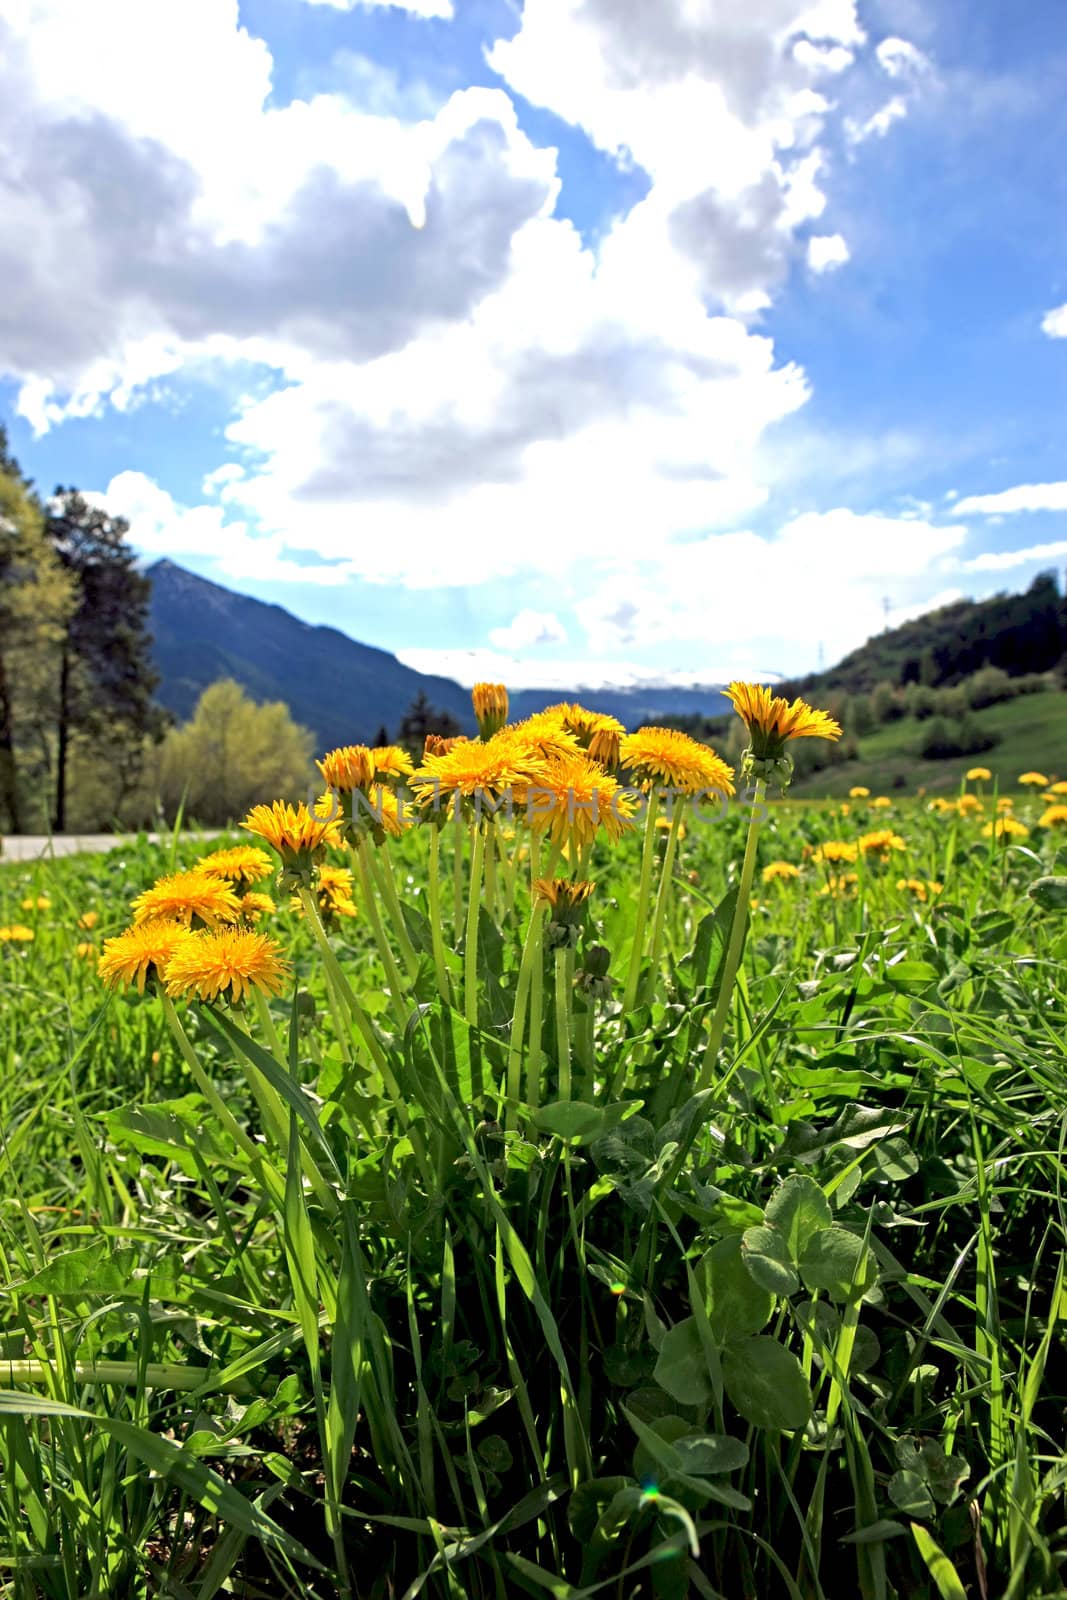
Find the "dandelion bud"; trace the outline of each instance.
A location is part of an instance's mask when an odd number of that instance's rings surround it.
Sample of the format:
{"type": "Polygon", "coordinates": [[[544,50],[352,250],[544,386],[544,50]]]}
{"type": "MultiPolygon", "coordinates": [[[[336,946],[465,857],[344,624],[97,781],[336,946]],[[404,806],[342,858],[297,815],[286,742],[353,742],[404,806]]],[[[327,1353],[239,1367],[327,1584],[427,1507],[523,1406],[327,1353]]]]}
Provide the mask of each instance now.
{"type": "Polygon", "coordinates": [[[537,879],[534,885],[535,900],[547,902],[551,908],[551,916],[545,936],[548,948],[572,948],[577,945],[586,909],[586,904],[595,887],[592,882],[563,879],[537,879]]]}
{"type": "Polygon", "coordinates": [[[614,981],[608,975],[611,956],[609,951],[604,945],[593,945],[585,951],[582,965],[575,974],[575,988],[593,1000],[610,999],[614,981]]]}
{"type": "Polygon", "coordinates": [[[472,691],[472,703],[481,738],[486,741],[502,728],[507,720],[509,705],[507,689],[504,685],[482,682],[474,684],[472,691]]]}

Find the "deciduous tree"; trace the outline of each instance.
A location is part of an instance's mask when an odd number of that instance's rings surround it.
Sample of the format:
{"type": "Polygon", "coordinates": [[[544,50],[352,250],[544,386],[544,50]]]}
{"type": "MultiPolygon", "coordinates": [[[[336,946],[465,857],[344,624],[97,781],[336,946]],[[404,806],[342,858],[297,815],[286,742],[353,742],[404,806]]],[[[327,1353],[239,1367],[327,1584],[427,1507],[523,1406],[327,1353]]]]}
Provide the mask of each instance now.
{"type": "Polygon", "coordinates": [[[200,822],[221,825],[241,818],[252,805],[280,798],[303,799],[313,777],[312,754],[315,736],[294,722],[284,702],[257,704],[232,680],[221,680],[203,691],[191,721],[165,735],[161,753],[160,790],[166,814],[173,818],[184,798],[186,814],[200,822]]]}
{"type": "Polygon", "coordinates": [[[20,774],[48,769],[47,733],[54,723],[59,700],[59,650],[73,607],[73,583],[60,565],[45,535],[42,511],[7,452],[6,438],[0,429],[0,817],[11,831],[21,831],[27,814],[20,774]]]}

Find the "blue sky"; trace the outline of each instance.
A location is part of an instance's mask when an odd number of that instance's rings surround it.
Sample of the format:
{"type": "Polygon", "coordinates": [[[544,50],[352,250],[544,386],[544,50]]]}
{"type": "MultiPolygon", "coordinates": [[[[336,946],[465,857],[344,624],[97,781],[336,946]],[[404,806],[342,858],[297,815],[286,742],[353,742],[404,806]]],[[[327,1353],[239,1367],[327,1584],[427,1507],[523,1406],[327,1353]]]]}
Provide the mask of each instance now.
{"type": "Polygon", "coordinates": [[[1039,570],[1067,566],[1067,175],[1067,23],[1059,0],[1033,0],[1023,13],[947,0],[753,0],[743,8],[656,0],[157,0],[150,13],[130,0],[41,0],[31,28],[24,0],[0,0],[0,185],[6,218],[0,322],[0,413],[21,463],[43,488],[75,483],[127,518],[140,548],[438,670],[553,685],[808,668],[845,652],[882,625],[956,596],[1025,586],[1039,570]]]}

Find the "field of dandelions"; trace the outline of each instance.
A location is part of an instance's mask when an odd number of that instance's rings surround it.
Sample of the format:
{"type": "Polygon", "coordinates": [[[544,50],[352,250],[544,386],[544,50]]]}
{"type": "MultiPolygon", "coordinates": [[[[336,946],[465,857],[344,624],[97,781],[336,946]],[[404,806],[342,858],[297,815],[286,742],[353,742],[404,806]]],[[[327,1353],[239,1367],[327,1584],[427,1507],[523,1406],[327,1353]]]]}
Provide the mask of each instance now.
{"type": "Polygon", "coordinates": [[[14,1600],[466,1597],[1036,1600],[1064,1594],[1067,1091],[1067,786],[1054,773],[963,772],[952,800],[854,793],[841,804],[789,800],[790,743],[840,734],[827,715],[748,684],[730,690],[750,742],[739,772],[687,737],[564,705],[512,727],[501,687],[477,685],[478,739],[429,742],[417,765],[403,750],[348,747],[323,757],[322,794],[257,808],[231,834],[19,867],[0,863],[0,1596],[14,1600]]]}

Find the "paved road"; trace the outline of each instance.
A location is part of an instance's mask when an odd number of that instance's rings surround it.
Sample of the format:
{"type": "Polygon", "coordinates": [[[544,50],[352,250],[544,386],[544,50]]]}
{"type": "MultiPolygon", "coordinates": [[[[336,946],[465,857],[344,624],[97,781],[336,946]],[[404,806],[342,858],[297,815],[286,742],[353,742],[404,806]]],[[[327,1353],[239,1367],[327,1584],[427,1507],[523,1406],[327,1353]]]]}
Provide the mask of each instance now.
{"type": "MultiPolygon", "coordinates": [[[[83,835],[36,836],[24,835],[3,837],[0,849],[0,863],[32,861],[44,857],[57,857],[83,853],[100,853],[135,843],[136,835],[87,834],[83,835]]],[[[151,842],[170,841],[172,835],[151,833],[147,837],[151,842]]],[[[202,838],[206,841],[217,836],[216,830],[182,836],[202,838]]]]}

